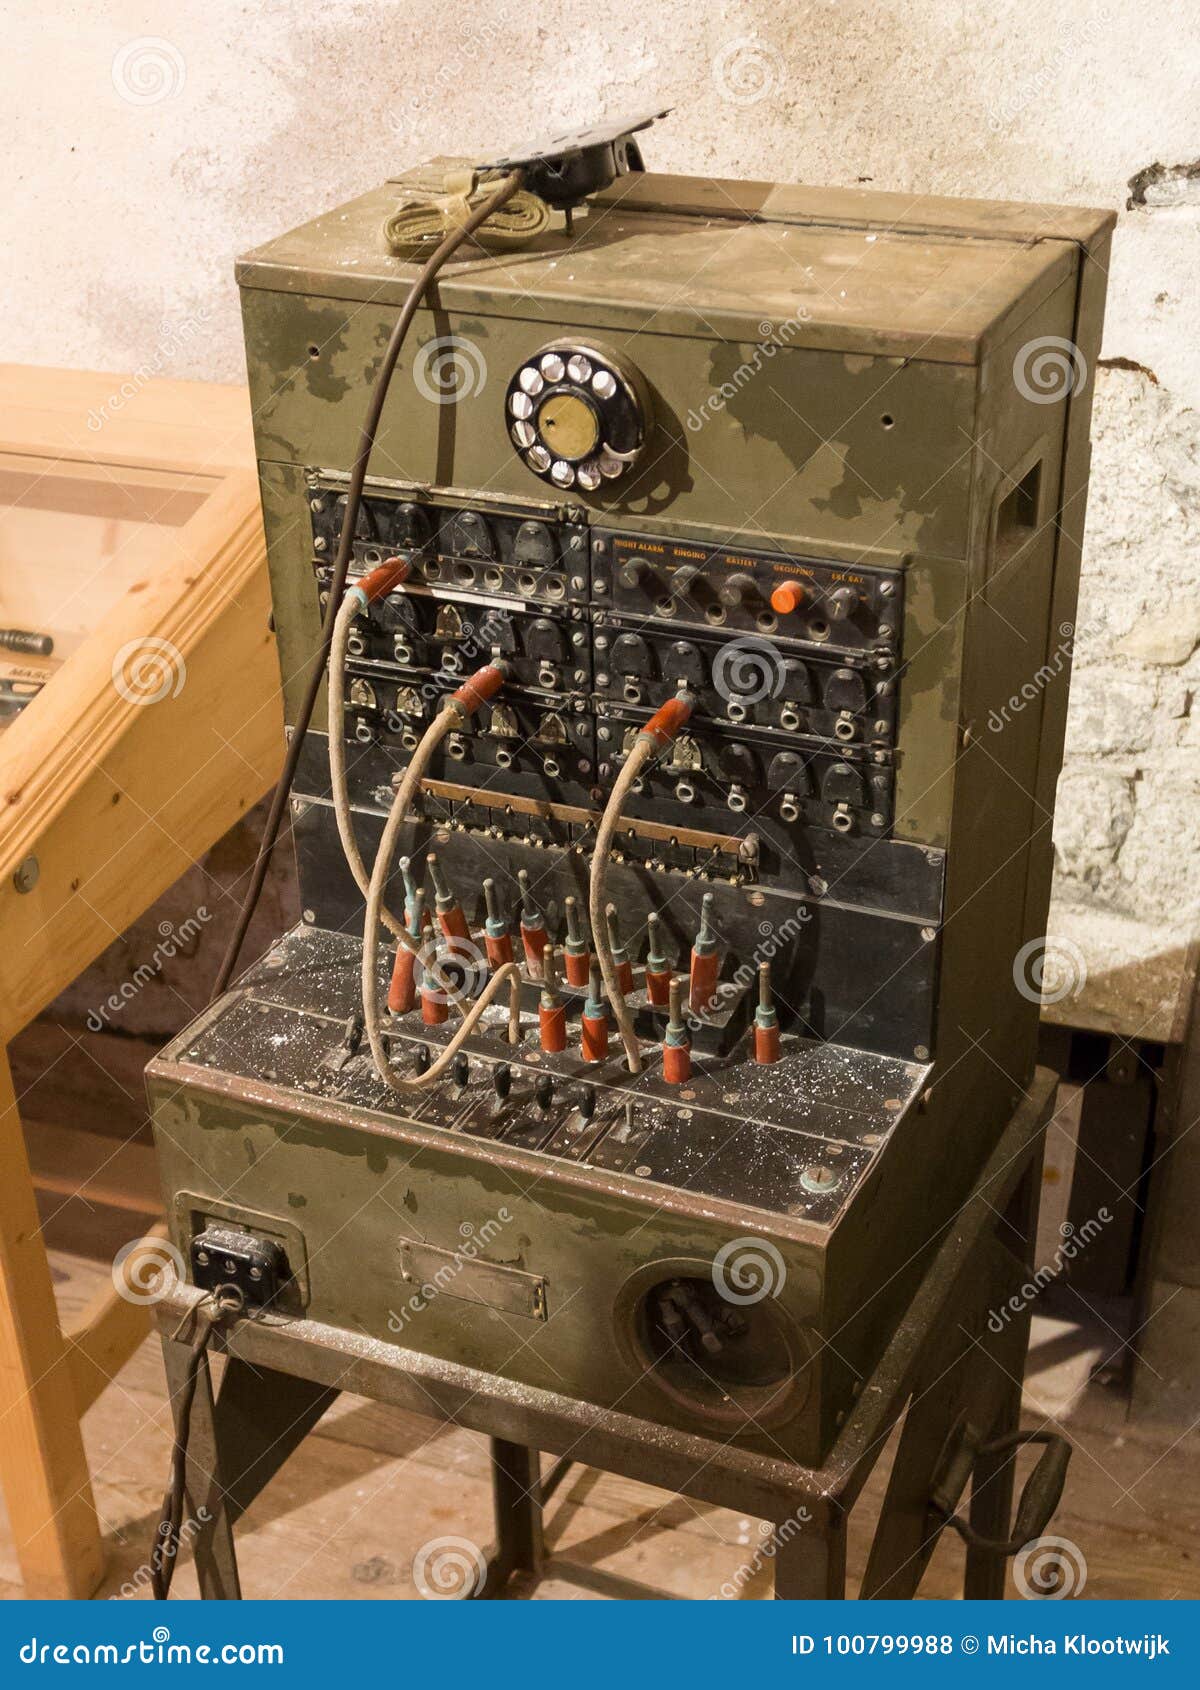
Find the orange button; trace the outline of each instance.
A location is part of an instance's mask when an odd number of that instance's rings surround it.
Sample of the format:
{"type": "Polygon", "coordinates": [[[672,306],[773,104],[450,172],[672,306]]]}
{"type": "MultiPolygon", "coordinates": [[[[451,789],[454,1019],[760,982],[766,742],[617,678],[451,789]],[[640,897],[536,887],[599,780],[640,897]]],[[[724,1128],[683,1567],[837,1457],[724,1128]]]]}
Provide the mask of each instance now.
{"type": "Polygon", "coordinates": [[[800,583],[788,581],[777,586],[772,592],[770,601],[773,609],[781,615],[789,615],[798,610],[804,603],[807,595],[806,590],[800,583]]]}

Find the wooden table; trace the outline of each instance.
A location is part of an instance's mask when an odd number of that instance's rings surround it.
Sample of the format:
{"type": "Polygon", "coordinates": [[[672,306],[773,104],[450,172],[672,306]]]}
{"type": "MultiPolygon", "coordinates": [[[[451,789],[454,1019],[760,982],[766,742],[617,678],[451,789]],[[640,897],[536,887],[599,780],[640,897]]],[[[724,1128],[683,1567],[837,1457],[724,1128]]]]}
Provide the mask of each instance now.
{"type": "Polygon", "coordinates": [[[261,797],[277,773],[284,739],[247,395],[238,387],[0,365],[0,627],[50,632],[56,643],[50,662],[0,651],[0,677],[44,688],[0,726],[0,1356],[0,1473],[29,1597],[87,1597],[100,1580],[103,1558],[79,1419],[149,1328],[148,1308],[112,1289],[68,1332],[60,1328],[6,1046],[57,994],[261,797]]]}

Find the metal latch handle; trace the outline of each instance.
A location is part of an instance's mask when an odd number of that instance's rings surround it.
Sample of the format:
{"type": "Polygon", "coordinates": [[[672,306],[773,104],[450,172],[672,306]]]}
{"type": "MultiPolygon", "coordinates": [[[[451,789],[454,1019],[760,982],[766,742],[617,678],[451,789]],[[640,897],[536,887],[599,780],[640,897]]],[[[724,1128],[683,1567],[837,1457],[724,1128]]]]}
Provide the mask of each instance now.
{"type": "Polygon", "coordinates": [[[931,1505],[970,1547],[1012,1556],[1045,1532],[1061,1499],[1073,1449],[1069,1441],[1058,1433],[1042,1430],[1016,1432],[980,1445],[971,1426],[964,1425],[944,1458],[941,1473],[931,1496],[931,1505]],[[1004,1456],[1023,1446],[1036,1444],[1045,1446],[1019,1497],[1011,1535],[1007,1540],[987,1538],[978,1533],[954,1508],[980,1456],[1004,1456]]]}

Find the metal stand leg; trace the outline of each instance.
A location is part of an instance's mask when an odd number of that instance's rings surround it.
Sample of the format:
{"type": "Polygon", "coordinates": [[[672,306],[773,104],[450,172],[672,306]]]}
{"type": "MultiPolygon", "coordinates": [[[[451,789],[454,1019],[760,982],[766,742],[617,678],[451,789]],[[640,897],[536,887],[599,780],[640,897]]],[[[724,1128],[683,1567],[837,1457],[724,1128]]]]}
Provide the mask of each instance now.
{"type": "MultiPolygon", "coordinates": [[[[192,1407],[186,1476],[186,1503],[180,1535],[179,1554],[191,1545],[202,1599],[240,1599],[241,1592],[232,1533],[233,1517],[220,1479],[211,1375],[207,1357],[200,1366],[192,1407]]],[[[188,1345],[164,1336],[163,1349],[168,1392],[173,1408],[184,1391],[188,1365],[188,1345]]]]}
{"type": "Polygon", "coordinates": [[[839,1508],[830,1508],[792,1534],[785,1535],[788,1522],[776,1526],[778,1542],[774,1557],[774,1596],[776,1600],[840,1600],[845,1598],[846,1559],[846,1517],[839,1508]]]}
{"type": "MultiPolygon", "coordinates": [[[[986,1364],[993,1375],[993,1399],[998,1406],[988,1436],[990,1442],[1016,1432],[1020,1424],[1022,1392],[1033,1306],[1027,1305],[990,1346],[986,1364]]],[[[1015,1450],[997,1455],[981,1454],[973,1468],[969,1516],[970,1524],[982,1537],[1001,1539],[1009,1535],[1016,1467],[1015,1450]]],[[[1015,1192],[1000,1229],[1001,1240],[1032,1272],[1040,1195],[1042,1158],[1038,1153],[1032,1159],[1015,1192]]],[[[1007,1578],[1007,1557],[984,1547],[968,1546],[964,1579],[964,1598],[1003,1600],[1007,1578]]]]}
{"type": "MultiPolygon", "coordinates": [[[[325,1412],[339,1392],[299,1377],[231,1358],[226,1363],[219,1394],[214,1404],[208,1360],[202,1364],[192,1410],[187,1469],[188,1508],[180,1540],[191,1544],[203,1599],[236,1599],[241,1597],[232,1527],[325,1412]]],[[[164,1356],[171,1399],[177,1400],[187,1369],[187,1345],[166,1338],[164,1356]]]]}
{"type": "Polygon", "coordinates": [[[528,1575],[534,1582],[541,1574],[544,1552],[539,1451],[494,1437],[491,1442],[496,1547],[489,1561],[484,1585],[478,1595],[486,1600],[503,1597],[506,1586],[514,1574],[528,1575]]]}

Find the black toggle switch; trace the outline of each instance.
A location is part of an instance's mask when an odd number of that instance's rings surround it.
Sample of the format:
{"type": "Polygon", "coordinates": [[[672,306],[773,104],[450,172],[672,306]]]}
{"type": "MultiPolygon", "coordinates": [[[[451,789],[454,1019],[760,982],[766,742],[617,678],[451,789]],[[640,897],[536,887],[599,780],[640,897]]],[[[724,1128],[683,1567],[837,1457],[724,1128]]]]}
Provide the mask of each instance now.
{"type": "Polygon", "coordinates": [[[502,1103],[506,1101],[511,1091],[512,1074],[510,1065],[506,1063],[500,1063],[493,1069],[492,1078],[493,1087],[497,1100],[502,1103]]]}
{"type": "Polygon", "coordinates": [[[619,570],[619,580],[621,585],[631,589],[643,585],[649,585],[654,579],[655,571],[652,565],[644,556],[633,556],[619,570]]]}
{"type": "Polygon", "coordinates": [[[463,1050],[455,1056],[451,1071],[454,1084],[460,1088],[464,1088],[469,1084],[470,1070],[469,1055],[463,1050]]]}
{"type": "Polygon", "coordinates": [[[753,577],[743,572],[736,572],[725,579],[719,590],[718,596],[722,604],[730,608],[737,608],[751,603],[758,595],[757,585],[753,577]]]}
{"type": "Polygon", "coordinates": [[[417,1077],[425,1074],[431,1066],[431,1053],[428,1044],[421,1044],[417,1049],[414,1062],[414,1067],[417,1077]]]}
{"type": "Polygon", "coordinates": [[[534,1096],[538,1107],[544,1111],[548,1111],[553,1103],[554,1083],[553,1078],[549,1075],[541,1075],[536,1082],[534,1096]]]}
{"type": "Polygon", "coordinates": [[[591,1120],[595,1112],[596,1104],[596,1093],[594,1088],[584,1087],[579,1092],[575,1105],[581,1118],[586,1121],[591,1120]]]}

